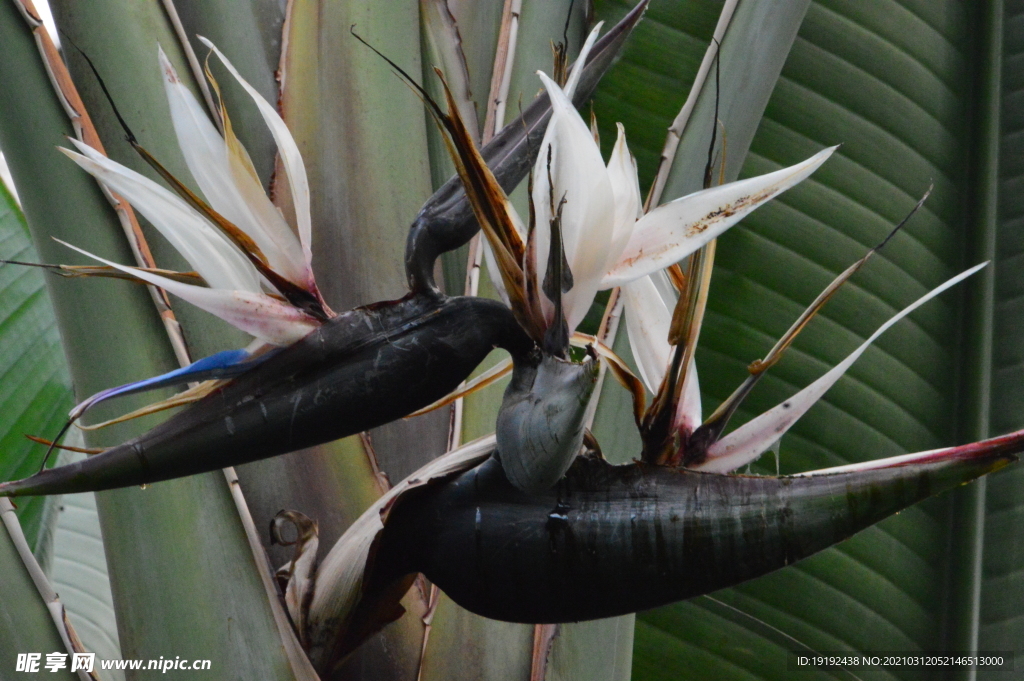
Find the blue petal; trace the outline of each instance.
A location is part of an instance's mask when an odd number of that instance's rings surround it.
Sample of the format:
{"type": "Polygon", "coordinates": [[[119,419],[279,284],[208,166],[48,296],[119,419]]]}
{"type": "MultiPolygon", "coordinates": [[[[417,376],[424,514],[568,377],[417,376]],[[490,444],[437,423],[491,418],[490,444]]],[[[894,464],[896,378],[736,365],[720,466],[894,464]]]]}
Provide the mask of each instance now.
{"type": "Polygon", "coordinates": [[[212,379],[224,379],[236,376],[259,364],[273,353],[266,353],[255,358],[245,349],[223,351],[197,361],[186,367],[180,368],[152,378],[104,390],[88,398],[73,409],[69,415],[72,420],[79,418],[88,410],[98,404],[114,397],[157,389],[164,387],[212,379]]]}

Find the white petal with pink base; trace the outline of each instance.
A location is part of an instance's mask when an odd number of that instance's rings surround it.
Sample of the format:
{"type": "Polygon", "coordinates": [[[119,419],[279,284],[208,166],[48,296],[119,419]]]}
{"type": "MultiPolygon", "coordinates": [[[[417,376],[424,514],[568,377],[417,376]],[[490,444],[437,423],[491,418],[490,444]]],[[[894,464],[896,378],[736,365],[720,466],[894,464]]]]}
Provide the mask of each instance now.
{"type": "Polygon", "coordinates": [[[723,473],[734,470],[756,459],[777,440],[812,406],[819,400],[880,335],[911,312],[949,288],[977,272],[989,263],[985,262],[971,268],[945,282],[902,310],[884,324],[843,361],[824,375],[789,399],[753,419],[709,447],[707,453],[708,459],[694,468],[700,470],[723,473]]]}
{"type": "Polygon", "coordinates": [[[262,97],[257,90],[242,77],[234,66],[212,42],[200,35],[199,40],[215,53],[253,100],[276,142],[287,177],[296,216],[299,240],[308,266],[311,261],[311,229],[310,194],[307,176],[299,148],[283,120],[272,104],[262,97]]]}
{"type": "Polygon", "coordinates": [[[59,242],[78,252],[165,290],[216,316],[263,341],[276,345],[288,345],[300,339],[319,326],[318,322],[293,306],[265,294],[234,290],[213,289],[186,284],[165,277],[113,262],[66,243],[59,242]]]}

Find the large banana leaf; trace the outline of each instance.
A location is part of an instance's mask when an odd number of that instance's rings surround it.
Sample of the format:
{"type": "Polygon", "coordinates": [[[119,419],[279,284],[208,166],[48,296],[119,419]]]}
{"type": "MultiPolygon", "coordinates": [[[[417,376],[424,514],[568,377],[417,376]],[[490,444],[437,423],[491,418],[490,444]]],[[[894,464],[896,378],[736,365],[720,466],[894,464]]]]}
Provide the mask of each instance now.
{"type": "MultiPolygon", "coordinates": [[[[0,410],[0,452],[0,468],[5,476],[13,476],[39,469],[39,450],[23,437],[24,432],[51,431],[58,428],[71,401],[66,365],[61,351],[54,316],[46,295],[42,273],[34,270],[19,270],[15,265],[0,268],[0,344],[5,350],[0,356],[0,373],[3,377],[3,406],[0,410]]],[[[0,619],[0,665],[7,670],[15,669],[18,654],[64,652],[64,647],[49,613],[16,549],[8,530],[0,524],[0,560],[10,595],[0,619]]],[[[31,260],[35,258],[23,216],[10,191],[0,181],[0,257],[13,260],[31,260]]],[[[47,539],[46,499],[38,498],[19,504],[18,516],[28,546],[35,550],[47,539]]],[[[66,668],[62,674],[64,678],[74,678],[66,668]]]]}
{"type": "MultiPolygon", "coordinates": [[[[986,50],[999,45],[997,21],[955,3],[835,2],[813,4],[742,173],[753,175],[791,163],[830,143],[847,142],[841,154],[815,178],[723,239],[703,347],[699,355],[706,403],[722,399],[826,281],[883,236],[933,179],[937,189],[926,209],[818,320],[751,398],[740,422],[816,377],[894,310],[990,247],[995,233],[984,229],[983,202],[985,124],[992,130],[991,110],[962,94],[983,91],[986,50]]],[[[817,558],[727,593],[645,614],[638,625],[636,676],[782,677],[787,649],[936,649],[969,642],[980,593],[981,648],[1013,647],[1019,611],[1004,594],[1014,593],[1014,469],[980,491],[975,487],[954,506],[946,499],[920,507],[817,558]],[[993,510],[984,532],[972,531],[969,512],[987,506],[993,510]]],[[[348,304],[400,293],[401,234],[429,178],[423,113],[392,75],[346,35],[349,24],[416,73],[415,11],[389,8],[399,19],[385,30],[364,2],[332,5],[330,22],[306,28],[330,33],[329,38],[300,45],[330,65],[347,54],[367,68],[295,72],[302,101],[327,93],[307,115],[304,148],[321,180],[321,228],[333,247],[348,238],[365,246],[359,251],[327,247],[321,269],[348,273],[333,279],[333,299],[348,304]],[[389,109],[406,111],[404,128],[376,119],[373,98],[385,91],[389,109]],[[381,130],[392,132],[376,166],[366,158],[381,130]],[[388,193],[387,172],[413,177],[395,197],[388,193]],[[367,100],[346,99],[344,81],[350,77],[367,100]],[[324,222],[341,214],[352,218],[345,233],[324,222]],[[328,121],[339,108],[350,129],[328,121]]],[[[1000,234],[998,347],[993,361],[983,350],[994,312],[984,295],[950,297],[923,310],[883,340],[782,444],[782,469],[797,470],[945,444],[1019,426],[1015,398],[1013,239],[1005,228],[1000,234]],[[986,375],[996,373],[989,414],[986,375]]],[[[666,125],[677,111],[723,3],[664,0],[653,7],[630,56],[603,88],[596,107],[606,144],[614,139],[614,121],[626,123],[645,185],[652,178],[666,125]]],[[[502,678],[528,670],[532,631],[469,620],[444,601],[435,616],[424,679],[459,674],[502,678]]],[[[130,13],[101,10],[97,29],[80,5],[67,2],[64,23],[93,56],[120,56],[102,65],[118,96],[134,113],[159,102],[150,84],[135,92],[129,87],[148,46],[103,40],[130,13]]],[[[547,678],[580,678],[580,665],[592,667],[629,638],[610,639],[600,623],[564,629],[552,648],[547,678]]],[[[351,508],[330,519],[336,524],[358,512],[367,475],[359,444],[321,453],[328,464],[278,481],[281,487],[302,485],[321,473],[360,469],[354,485],[323,476],[313,497],[343,496],[351,508]]],[[[523,1],[524,35],[560,34],[554,3],[523,1]]],[[[185,328],[201,351],[218,349],[234,339],[199,316],[185,328]]],[[[219,25],[218,43],[237,41],[262,59],[270,54],[263,39],[245,40],[253,22],[219,25]]],[[[595,431],[616,455],[639,450],[611,446],[601,432],[628,431],[629,413],[601,408],[595,431]]],[[[534,49],[518,62],[514,76],[529,93],[532,68],[548,65],[547,52],[534,49]]],[[[467,406],[466,434],[492,421],[493,398],[467,406]]],[[[165,343],[151,330],[152,364],[168,363],[165,343]]],[[[601,16],[621,14],[628,3],[606,0],[597,6],[601,16]]],[[[416,660],[417,650],[390,651],[378,640],[381,656],[416,660]]],[[[385,458],[402,443],[383,434],[377,441],[385,458]]],[[[165,122],[153,138],[174,157],[165,122]]],[[[383,668],[377,659],[347,673],[354,677],[383,668]]],[[[299,13],[318,18],[317,3],[295,2],[299,13]]],[[[735,149],[747,147],[737,125],[729,139],[735,149]]],[[[1012,226],[1013,206],[1006,203],[1003,228],[1012,226]]],[[[416,643],[416,617],[405,617],[411,638],[416,643]]],[[[280,499],[266,495],[256,517],[280,499]]],[[[746,153],[726,151],[728,163],[736,164],[746,153]]],[[[1011,183],[1017,168],[1007,162],[1002,172],[1011,183]]],[[[65,318],[80,301],[64,298],[65,318]]],[[[1015,138],[1006,135],[1003,154],[1008,158],[1015,138]]],[[[270,59],[259,64],[265,89],[270,59]]],[[[467,44],[491,42],[485,35],[468,37],[467,44]]],[[[115,136],[110,119],[101,122],[111,141],[115,136]]],[[[449,1],[456,15],[470,4],[449,1]]],[[[102,105],[93,85],[89,106],[102,105]]],[[[396,473],[413,464],[395,459],[396,473]]],[[[184,10],[186,25],[202,24],[184,10]]],[[[49,209],[35,196],[36,214],[49,209]]],[[[488,80],[470,69],[474,84],[488,80]]],[[[493,9],[479,25],[493,25],[493,9]]]]}
{"type": "MultiPolygon", "coordinates": [[[[933,181],[936,189],[922,211],[813,323],[740,411],[739,423],[780,401],[833,365],[888,314],[954,271],[985,258],[995,240],[992,200],[994,154],[985,152],[998,128],[991,91],[998,92],[1001,2],[982,9],[953,2],[844,2],[825,0],[812,3],[743,167],[742,175],[760,174],[803,158],[826,145],[844,143],[836,157],[805,184],[758,212],[722,239],[698,362],[706,408],[725,398],[744,376],[747,363],[761,356],[829,279],[884,236],[933,181]]],[[[1023,602],[1014,598],[1016,542],[1017,469],[1012,468],[987,485],[921,504],[823,554],[741,587],[640,615],[637,623],[635,678],[674,678],[682,670],[708,677],[787,678],[786,650],[1013,650],[1023,602]],[[971,635],[980,592],[982,628],[978,640],[971,635]],[[988,505],[987,521],[971,522],[978,503],[988,505]]],[[[780,466],[784,473],[926,448],[1018,427],[1015,369],[1019,364],[1013,309],[1021,268],[1014,266],[1013,203],[1001,195],[996,305],[985,294],[985,281],[923,309],[885,339],[782,441],[780,466]],[[985,347],[985,326],[997,324],[994,360],[985,347]]],[[[651,12],[628,59],[630,84],[606,82],[595,107],[604,125],[621,119],[629,129],[657,128],[675,112],[662,104],[676,84],[662,73],[664,64],[694,60],[693,39],[706,41],[721,3],[667,3],[651,12]]],[[[662,140],[632,134],[643,177],[651,178],[662,140]]],[[[933,678],[935,670],[908,668],[851,670],[863,678],[933,678]]],[[[1003,136],[1001,192],[1009,194],[1015,172],[1012,127],[1003,136]]],[[[1009,125],[1013,110],[1014,59],[1007,55],[1003,111],[1009,125]]],[[[1007,48],[1013,45],[1012,5],[1007,5],[1007,48]]],[[[618,3],[604,2],[598,13],[622,11],[618,3]]],[[[724,55],[747,46],[725,43],[724,55]]],[[[775,472],[771,459],[754,469],[775,472]]]]}
{"type": "MultiPolygon", "coordinates": [[[[51,306],[46,295],[42,271],[0,265],[0,344],[5,350],[0,356],[0,374],[2,381],[0,400],[0,474],[10,479],[39,469],[41,454],[38,447],[23,437],[27,433],[52,433],[61,427],[66,410],[71,406],[70,383],[51,306]]],[[[0,259],[36,261],[35,249],[31,245],[23,215],[8,189],[0,182],[0,259]]],[[[37,546],[43,520],[44,499],[26,499],[19,507],[19,517],[30,545],[37,546]]]]}

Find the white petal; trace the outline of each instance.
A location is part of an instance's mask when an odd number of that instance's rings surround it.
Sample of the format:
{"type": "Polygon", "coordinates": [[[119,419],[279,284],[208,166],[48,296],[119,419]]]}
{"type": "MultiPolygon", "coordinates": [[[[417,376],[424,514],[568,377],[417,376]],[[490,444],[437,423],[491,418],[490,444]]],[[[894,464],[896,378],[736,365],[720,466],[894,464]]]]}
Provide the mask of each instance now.
{"type": "Polygon", "coordinates": [[[621,289],[624,300],[627,330],[631,348],[641,377],[649,390],[656,394],[671,360],[672,350],[668,338],[672,312],[660,295],[650,275],[624,285],[621,289]]]}
{"type": "Polygon", "coordinates": [[[1024,430],[1011,433],[979,442],[889,457],[794,474],[790,477],[811,477],[898,467],[910,465],[970,460],[990,455],[1000,451],[1016,451],[1024,437],[1024,430]]]}
{"type": "Polygon", "coordinates": [[[563,90],[567,98],[571,101],[575,93],[583,68],[591,50],[598,37],[603,22],[598,22],[594,27],[583,45],[570,73],[563,90]]]}
{"type": "Polygon", "coordinates": [[[289,304],[261,293],[207,288],[181,283],[165,277],[115,263],[65,243],[70,248],[115,268],[128,273],[163,289],[216,316],[259,339],[275,345],[288,345],[300,339],[318,327],[318,323],[300,310],[289,304]]]}
{"type": "Polygon", "coordinates": [[[242,252],[195,210],[179,197],[155,182],[136,172],[115,162],[88,146],[72,138],[71,142],[85,155],[80,155],[63,148],[58,148],[66,155],[112,190],[120,194],[148,219],[197,272],[213,287],[260,292],[258,273],[242,252]]]}
{"type": "Polygon", "coordinates": [[[702,423],[702,409],[698,375],[695,360],[691,358],[682,392],[682,398],[678,406],[675,425],[679,429],[691,434],[702,423]]]}
{"type": "Polygon", "coordinates": [[[748,422],[711,446],[708,451],[708,459],[695,468],[711,472],[728,472],[754,460],[785,433],[849,368],[875,339],[894,324],[932,298],[983,268],[987,263],[982,263],[952,278],[919,299],[886,322],[860,346],[837,366],[789,399],[748,422]]]}
{"type": "MultiPolygon", "coordinates": [[[[624,297],[626,321],[631,348],[642,379],[652,393],[657,393],[671,362],[673,348],[667,340],[676,296],[665,272],[661,271],[624,285],[620,290],[624,297]]],[[[676,426],[691,432],[701,423],[701,403],[696,366],[692,357],[687,371],[681,401],[677,408],[676,426]]]]}
{"type": "Polygon", "coordinates": [[[614,203],[614,229],[605,268],[612,269],[629,240],[635,223],[642,214],[642,205],[636,163],[627,146],[624,127],[617,123],[618,137],[607,167],[608,175],[612,190],[614,203]]]}
{"type": "Polygon", "coordinates": [[[602,284],[602,288],[614,287],[675,263],[715,238],[762,204],[806,178],[828,159],[837,147],[830,147],[799,164],[761,176],[739,181],[693,193],[652,210],[635,224],[631,238],[614,267],[610,269],[602,284]]]}
{"type": "Polygon", "coordinates": [[[537,275],[542,279],[546,269],[550,240],[549,223],[551,216],[548,176],[548,149],[550,153],[555,206],[564,198],[566,202],[562,214],[562,229],[566,257],[574,279],[574,287],[562,298],[570,332],[582,320],[589,308],[603,276],[613,229],[613,198],[606,168],[589,129],[560,88],[545,74],[539,73],[551,99],[553,111],[535,168],[533,197],[537,221],[537,275]]]}
{"type": "Polygon", "coordinates": [[[283,120],[274,107],[262,97],[259,92],[244,79],[231,63],[211,41],[201,36],[200,41],[215,52],[225,66],[253,99],[277,144],[291,191],[301,245],[307,264],[311,262],[311,226],[309,185],[301,154],[295,141],[283,120]]]}
{"type": "Polygon", "coordinates": [[[271,268],[294,283],[306,287],[312,276],[298,240],[279,212],[268,199],[262,188],[249,173],[239,171],[231,161],[227,144],[189,89],[181,81],[161,50],[160,59],[169,106],[179,145],[190,171],[210,205],[218,212],[250,236],[265,255],[271,268]]]}

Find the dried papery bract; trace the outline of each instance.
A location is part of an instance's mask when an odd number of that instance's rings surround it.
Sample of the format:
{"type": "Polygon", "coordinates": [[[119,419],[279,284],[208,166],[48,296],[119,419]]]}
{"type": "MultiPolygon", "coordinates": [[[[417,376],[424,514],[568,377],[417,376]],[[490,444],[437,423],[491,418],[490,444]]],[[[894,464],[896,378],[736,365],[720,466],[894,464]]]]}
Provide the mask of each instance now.
{"type": "Polygon", "coordinates": [[[318,669],[331,669],[373,632],[373,627],[355,620],[361,604],[363,612],[374,611],[381,614],[373,620],[378,627],[387,623],[387,616],[395,616],[395,607],[405,590],[396,593],[391,584],[377,581],[367,566],[374,558],[377,542],[396,500],[410,490],[442,480],[471,469],[492,455],[495,447],[494,435],[469,443],[432,461],[393,487],[359,517],[331,549],[320,565],[314,598],[310,610],[310,658],[318,669]]]}
{"type": "Polygon", "coordinates": [[[308,646],[308,616],[316,580],[317,562],[317,551],[319,542],[317,522],[297,511],[291,510],[282,510],[271,521],[271,543],[295,547],[292,559],[277,570],[275,576],[284,594],[284,600],[298,639],[304,646],[308,646]],[[286,538],[284,524],[291,524],[295,535],[294,539],[286,538]]]}

